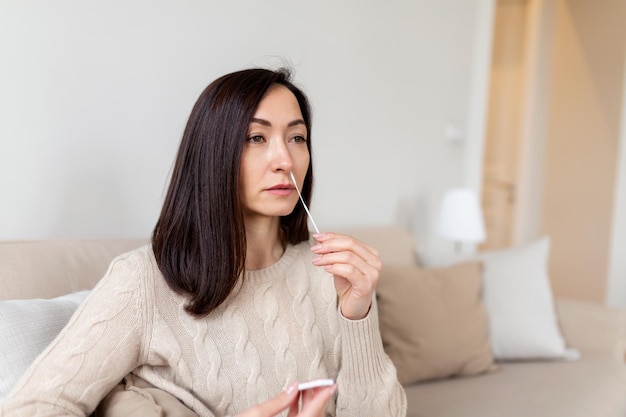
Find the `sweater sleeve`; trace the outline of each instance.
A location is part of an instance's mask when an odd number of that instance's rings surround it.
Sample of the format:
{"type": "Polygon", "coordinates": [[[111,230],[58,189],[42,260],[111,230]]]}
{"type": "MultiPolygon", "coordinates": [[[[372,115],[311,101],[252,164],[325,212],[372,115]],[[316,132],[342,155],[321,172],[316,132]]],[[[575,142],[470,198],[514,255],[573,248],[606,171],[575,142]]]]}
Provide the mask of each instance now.
{"type": "Polygon", "coordinates": [[[75,313],[66,326],[56,338],[39,356],[22,377],[9,395],[0,405],[0,416],[22,417],[86,416],[94,410],[100,400],[127,374],[145,359],[144,340],[148,340],[147,305],[145,287],[146,283],[142,276],[142,265],[139,254],[132,252],[114,260],[107,273],[75,313]]]}
{"type": "Polygon", "coordinates": [[[395,367],[383,349],[382,341],[379,329],[377,306],[375,296],[369,314],[364,319],[353,321],[340,316],[340,329],[342,341],[341,368],[338,376],[337,417],[370,417],[379,416],[402,417],[406,416],[406,398],[404,390],[398,381],[395,367]]]}

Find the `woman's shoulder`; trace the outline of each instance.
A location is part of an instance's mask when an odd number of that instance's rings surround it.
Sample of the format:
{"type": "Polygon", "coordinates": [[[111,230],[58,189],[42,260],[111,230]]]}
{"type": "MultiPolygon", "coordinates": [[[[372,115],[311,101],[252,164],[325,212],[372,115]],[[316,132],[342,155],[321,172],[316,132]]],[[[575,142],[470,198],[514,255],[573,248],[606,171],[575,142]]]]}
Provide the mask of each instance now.
{"type": "Polygon", "coordinates": [[[139,283],[144,283],[147,281],[154,281],[155,277],[160,273],[153,254],[151,246],[148,244],[127,252],[120,254],[112,260],[103,278],[99,283],[99,287],[108,284],[118,288],[123,287],[132,287],[136,288],[139,283]]]}
{"type": "Polygon", "coordinates": [[[152,269],[156,264],[151,244],[147,244],[130,251],[120,254],[113,259],[109,266],[109,270],[114,269],[120,270],[129,269],[135,271],[140,271],[144,269],[152,269]]]}

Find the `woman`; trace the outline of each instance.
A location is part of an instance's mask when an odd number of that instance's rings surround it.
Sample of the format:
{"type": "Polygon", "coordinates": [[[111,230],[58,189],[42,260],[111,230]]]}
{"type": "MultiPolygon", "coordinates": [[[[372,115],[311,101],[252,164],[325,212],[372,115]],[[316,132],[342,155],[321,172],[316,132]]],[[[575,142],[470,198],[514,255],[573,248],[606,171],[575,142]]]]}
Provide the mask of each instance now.
{"type": "Polygon", "coordinates": [[[32,366],[0,409],[7,416],[87,415],[98,406],[98,416],[300,416],[404,416],[406,402],[394,368],[382,349],[373,295],[381,264],[376,250],[350,237],[333,233],[316,234],[310,241],[306,216],[290,178],[292,172],[307,204],[312,192],[311,119],[307,97],[289,80],[289,72],[252,69],[226,75],[211,83],[195,103],[183,136],[166,198],[149,246],[118,257],[63,331],[32,366]],[[299,393],[295,381],[332,377],[337,385],[299,393]]]}

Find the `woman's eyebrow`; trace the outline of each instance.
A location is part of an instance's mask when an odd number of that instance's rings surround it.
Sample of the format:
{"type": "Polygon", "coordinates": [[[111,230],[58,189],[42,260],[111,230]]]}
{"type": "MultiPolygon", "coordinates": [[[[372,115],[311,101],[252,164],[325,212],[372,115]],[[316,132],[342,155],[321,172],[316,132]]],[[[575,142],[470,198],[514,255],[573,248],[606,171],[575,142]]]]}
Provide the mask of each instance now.
{"type": "Polygon", "coordinates": [[[256,118],[252,118],[251,123],[257,123],[266,126],[271,126],[271,123],[268,121],[264,119],[256,118]]]}
{"type": "MultiPolygon", "coordinates": [[[[271,122],[267,120],[259,118],[252,118],[250,123],[257,123],[266,126],[272,126],[271,122]]],[[[306,125],[303,119],[297,119],[290,122],[289,122],[287,126],[290,127],[295,126],[301,124],[306,125]]]]}
{"type": "Polygon", "coordinates": [[[289,127],[295,126],[301,124],[306,126],[306,123],[301,119],[296,119],[288,124],[288,128],[289,127]]]}

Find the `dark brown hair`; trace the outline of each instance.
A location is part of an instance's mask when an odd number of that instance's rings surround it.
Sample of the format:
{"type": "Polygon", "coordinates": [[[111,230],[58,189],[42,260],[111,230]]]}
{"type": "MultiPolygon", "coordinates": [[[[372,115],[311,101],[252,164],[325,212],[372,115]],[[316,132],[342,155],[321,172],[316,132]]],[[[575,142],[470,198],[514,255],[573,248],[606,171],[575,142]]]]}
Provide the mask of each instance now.
{"type": "MultiPolygon", "coordinates": [[[[152,236],[152,248],[158,265],[167,283],[174,291],[191,296],[185,310],[195,315],[206,315],[219,306],[231,293],[244,271],[246,251],[246,237],[239,188],[240,161],[249,126],[259,103],[272,85],[278,84],[286,87],[296,96],[308,133],[307,146],[311,155],[311,117],[309,103],[304,93],[292,83],[289,70],[248,69],[225,75],[212,82],[200,95],[193,108],[182,137],[165,200],[152,236]]],[[[293,212],[281,218],[282,235],[285,243],[295,244],[308,239],[307,217],[301,205],[297,204],[293,212]]],[[[302,189],[302,197],[309,205],[313,183],[312,156],[302,189]]]]}

